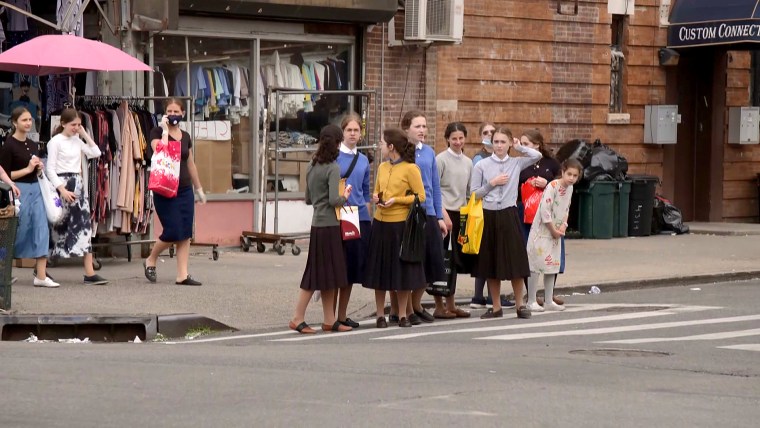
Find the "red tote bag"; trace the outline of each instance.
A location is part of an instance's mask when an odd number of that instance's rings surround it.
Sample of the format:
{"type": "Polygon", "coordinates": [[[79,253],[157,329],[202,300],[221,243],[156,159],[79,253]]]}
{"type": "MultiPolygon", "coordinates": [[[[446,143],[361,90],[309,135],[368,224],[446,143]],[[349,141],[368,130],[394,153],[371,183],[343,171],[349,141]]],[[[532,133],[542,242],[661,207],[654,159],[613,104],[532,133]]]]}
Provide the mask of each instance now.
{"type": "Polygon", "coordinates": [[[525,182],[521,187],[521,195],[524,208],[524,223],[528,224],[532,224],[536,215],[541,199],[543,193],[543,189],[539,189],[535,187],[527,182],[525,182]]]}
{"type": "Polygon", "coordinates": [[[168,141],[166,144],[161,141],[157,143],[156,149],[151,159],[151,168],[148,189],[155,193],[168,198],[172,198],[177,195],[179,180],[181,149],[181,143],[177,141],[168,141]]]}

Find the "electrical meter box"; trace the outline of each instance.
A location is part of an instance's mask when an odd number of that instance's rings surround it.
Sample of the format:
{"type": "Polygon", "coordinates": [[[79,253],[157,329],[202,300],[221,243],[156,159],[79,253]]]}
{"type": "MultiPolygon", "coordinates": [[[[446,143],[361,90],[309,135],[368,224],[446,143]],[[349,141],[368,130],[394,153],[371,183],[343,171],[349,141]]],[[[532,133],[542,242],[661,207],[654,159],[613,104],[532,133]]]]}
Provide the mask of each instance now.
{"type": "Polygon", "coordinates": [[[729,127],[728,144],[760,144],[760,107],[731,107],[729,110],[729,127]]]}
{"type": "Polygon", "coordinates": [[[678,105],[646,105],[644,123],[645,123],[644,136],[644,142],[652,144],[675,144],[677,141],[677,124],[681,122],[681,117],[678,113],[678,105]]]}

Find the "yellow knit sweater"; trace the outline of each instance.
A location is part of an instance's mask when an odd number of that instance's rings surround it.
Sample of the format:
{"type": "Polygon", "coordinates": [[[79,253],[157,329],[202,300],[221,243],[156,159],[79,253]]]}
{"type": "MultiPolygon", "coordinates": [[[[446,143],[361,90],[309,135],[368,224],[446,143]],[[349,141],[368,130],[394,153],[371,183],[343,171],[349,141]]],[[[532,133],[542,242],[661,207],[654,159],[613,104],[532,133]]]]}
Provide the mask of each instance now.
{"type": "Polygon", "coordinates": [[[377,220],[385,222],[401,222],[405,221],[414,198],[413,194],[407,195],[407,190],[417,194],[421,202],[425,202],[425,193],[420,170],[417,165],[406,162],[395,164],[385,161],[378,168],[374,194],[382,193],[383,202],[393,198],[394,202],[390,207],[384,208],[378,205],[374,217],[377,220]]]}

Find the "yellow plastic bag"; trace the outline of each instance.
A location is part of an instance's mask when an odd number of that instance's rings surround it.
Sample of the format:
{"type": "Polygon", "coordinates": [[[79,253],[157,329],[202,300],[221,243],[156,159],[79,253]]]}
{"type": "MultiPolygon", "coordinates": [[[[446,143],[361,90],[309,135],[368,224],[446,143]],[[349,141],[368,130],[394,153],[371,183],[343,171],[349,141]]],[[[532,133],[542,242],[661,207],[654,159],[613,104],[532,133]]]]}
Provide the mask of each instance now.
{"type": "Polygon", "coordinates": [[[458,238],[458,242],[462,247],[462,253],[467,254],[478,254],[480,249],[484,226],[482,199],[478,199],[473,192],[470,198],[467,205],[460,208],[460,232],[458,238]]]}

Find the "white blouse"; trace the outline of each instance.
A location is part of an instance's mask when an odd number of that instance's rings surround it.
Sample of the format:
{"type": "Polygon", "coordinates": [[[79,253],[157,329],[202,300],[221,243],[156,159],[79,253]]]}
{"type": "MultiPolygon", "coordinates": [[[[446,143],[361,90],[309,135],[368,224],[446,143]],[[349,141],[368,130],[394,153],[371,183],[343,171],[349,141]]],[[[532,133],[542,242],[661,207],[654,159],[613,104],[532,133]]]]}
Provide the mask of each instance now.
{"type": "Polygon", "coordinates": [[[80,174],[82,169],[81,156],[83,152],[89,159],[100,157],[101,152],[97,145],[88,145],[77,135],[71,137],[67,137],[60,132],[52,138],[47,144],[48,158],[45,169],[47,177],[53,186],[57,188],[65,183],[57,174],[72,173],[80,174]]]}

